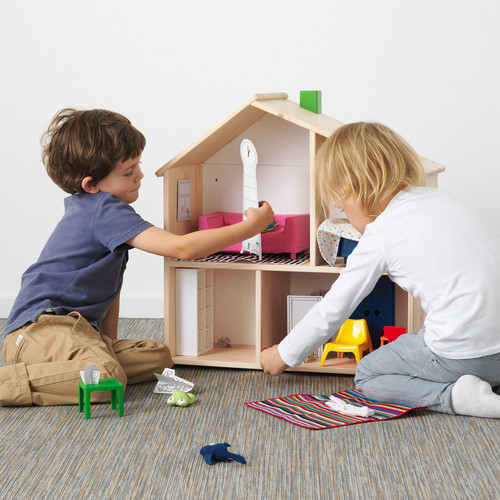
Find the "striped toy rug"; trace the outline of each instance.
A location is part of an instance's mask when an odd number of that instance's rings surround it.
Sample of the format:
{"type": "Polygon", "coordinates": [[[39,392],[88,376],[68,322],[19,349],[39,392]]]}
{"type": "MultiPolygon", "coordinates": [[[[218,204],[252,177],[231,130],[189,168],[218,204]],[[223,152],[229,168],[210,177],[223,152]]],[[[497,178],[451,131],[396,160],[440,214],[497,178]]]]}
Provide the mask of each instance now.
{"type": "Polygon", "coordinates": [[[396,418],[418,407],[382,403],[368,398],[356,390],[348,390],[335,393],[332,395],[350,404],[357,406],[366,406],[374,410],[374,414],[368,417],[350,416],[335,411],[329,407],[325,403],[330,400],[330,395],[317,396],[305,394],[298,394],[259,401],[245,403],[248,407],[253,408],[283,419],[293,424],[313,430],[317,430],[361,423],[386,420],[396,418]]]}

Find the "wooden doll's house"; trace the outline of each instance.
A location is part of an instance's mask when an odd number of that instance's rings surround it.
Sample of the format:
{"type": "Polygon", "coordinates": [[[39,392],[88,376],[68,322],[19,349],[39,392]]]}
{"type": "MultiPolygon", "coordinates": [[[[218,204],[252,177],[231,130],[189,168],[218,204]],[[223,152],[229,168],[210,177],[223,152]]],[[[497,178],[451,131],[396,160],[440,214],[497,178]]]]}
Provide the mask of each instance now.
{"type": "MultiPolygon", "coordinates": [[[[316,243],[317,228],[327,217],[314,193],[315,157],[318,149],[328,136],[343,124],[327,116],[310,111],[291,101],[285,93],[256,95],[157,171],[164,181],[164,226],[171,232],[182,234],[197,230],[200,216],[220,212],[242,212],[243,171],[240,155],[240,144],[243,139],[251,139],[258,152],[257,178],[259,198],[269,201],[276,214],[308,214],[309,254],[302,258],[282,263],[234,260],[230,262],[165,260],[165,341],[170,348],[175,364],[260,369],[259,360],[261,349],[279,342],[287,333],[287,296],[312,296],[319,290],[328,290],[344,268],[343,262],[331,267],[324,261],[316,243]]],[[[421,310],[413,297],[397,287],[394,292],[394,324],[410,331],[418,330],[422,323],[421,310]]],[[[356,361],[348,358],[329,359],[322,368],[319,359],[306,362],[294,370],[354,374],[356,361]]],[[[437,186],[438,173],[444,170],[442,166],[423,159],[429,185],[437,186]]]]}

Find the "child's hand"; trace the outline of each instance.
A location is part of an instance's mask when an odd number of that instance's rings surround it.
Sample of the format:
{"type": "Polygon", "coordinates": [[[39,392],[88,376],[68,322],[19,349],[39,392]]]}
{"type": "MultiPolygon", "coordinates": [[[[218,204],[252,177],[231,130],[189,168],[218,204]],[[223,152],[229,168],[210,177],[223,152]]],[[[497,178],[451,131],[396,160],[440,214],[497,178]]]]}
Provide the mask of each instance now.
{"type": "Polygon", "coordinates": [[[278,348],[278,344],[266,349],[261,352],[260,363],[265,373],[273,375],[279,375],[289,367],[282,359],[279,353],[278,348]]]}
{"type": "Polygon", "coordinates": [[[257,232],[261,232],[265,230],[273,221],[274,212],[269,204],[262,200],[259,204],[259,208],[257,209],[249,207],[244,213],[248,220],[250,220],[255,226],[257,232]]]}

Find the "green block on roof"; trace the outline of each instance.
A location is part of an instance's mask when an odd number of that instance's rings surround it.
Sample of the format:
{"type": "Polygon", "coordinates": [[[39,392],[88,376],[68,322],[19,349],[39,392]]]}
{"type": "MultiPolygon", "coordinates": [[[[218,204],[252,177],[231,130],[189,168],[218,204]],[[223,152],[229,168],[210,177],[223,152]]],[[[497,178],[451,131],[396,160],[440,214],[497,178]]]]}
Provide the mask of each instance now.
{"type": "Polygon", "coordinates": [[[310,90],[306,91],[300,91],[300,107],[308,110],[318,114],[322,114],[322,92],[319,90],[310,90]]]}

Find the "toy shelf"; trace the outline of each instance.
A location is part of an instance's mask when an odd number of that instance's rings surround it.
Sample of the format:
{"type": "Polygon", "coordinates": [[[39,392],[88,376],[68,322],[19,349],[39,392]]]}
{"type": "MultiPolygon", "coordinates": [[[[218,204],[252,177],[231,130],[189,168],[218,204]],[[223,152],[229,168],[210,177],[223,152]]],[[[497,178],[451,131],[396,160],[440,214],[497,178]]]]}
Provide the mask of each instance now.
{"type": "MultiPolygon", "coordinates": [[[[260,352],[256,350],[255,346],[233,345],[229,348],[216,348],[199,356],[184,356],[178,355],[173,357],[174,364],[183,365],[245,369],[260,369],[260,365],[258,361],[260,352]]],[[[288,369],[287,371],[332,373],[354,375],[356,368],[356,363],[354,359],[347,358],[331,358],[329,357],[322,368],[319,360],[308,361],[297,367],[288,369]]]]}
{"type": "Polygon", "coordinates": [[[209,351],[198,356],[193,356],[177,355],[172,358],[175,364],[216,367],[238,368],[249,369],[256,369],[260,368],[257,362],[256,346],[248,345],[240,345],[236,344],[229,347],[216,347],[209,351]]]}
{"type": "MultiPolygon", "coordinates": [[[[280,342],[287,333],[287,313],[286,296],[291,295],[310,295],[316,292],[328,290],[342,271],[344,266],[268,265],[253,263],[216,263],[171,261],[169,268],[175,270],[176,289],[175,314],[177,318],[175,339],[169,336],[170,349],[175,349],[173,357],[174,364],[251,369],[260,369],[259,361],[261,349],[280,342]],[[191,291],[178,285],[185,270],[191,271],[190,276],[205,278],[205,272],[209,271],[213,297],[211,304],[213,319],[213,339],[203,339],[201,346],[196,345],[197,332],[204,329],[205,325],[191,325],[191,331],[184,332],[178,322],[187,303],[192,309],[191,315],[194,322],[199,308],[194,298],[205,285],[193,282],[191,291]],[[218,338],[230,338],[232,347],[218,347],[218,338]],[[185,355],[186,341],[194,354],[185,355]],[[206,345],[213,345],[212,349],[206,349],[206,345]],[[184,288],[184,294],[178,291],[184,288]]],[[[353,359],[329,357],[324,366],[320,368],[318,359],[309,360],[292,370],[299,371],[351,374],[355,373],[356,364],[353,359]]],[[[408,314],[411,297],[400,288],[395,294],[395,312],[397,324],[408,327],[413,320],[408,314]]]]}
{"type": "MultiPolygon", "coordinates": [[[[173,233],[182,234],[198,230],[198,217],[217,211],[228,212],[241,212],[243,176],[239,147],[242,139],[250,139],[256,146],[258,153],[259,198],[269,200],[276,214],[309,214],[309,260],[299,265],[252,262],[214,262],[165,260],[165,341],[171,350],[174,363],[188,365],[258,369],[261,349],[280,342],[287,333],[287,295],[311,295],[320,290],[328,290],[342,271],[343,265],[328,266],[323,260],[316,242],[316,229],[328,216],[317,199],[314,188],[316,154],[328,136],[343,124],[325,115],[314,113],[289,100],[285,93],[256,95],[157,171],[157,175],[163,177],[164,191],[164,227],[173,233]],[[177,215],[178,183],[190,180],[191,191],[190,220],[179,219],[177,215]],[[220,338],[231,339],[231,347],[219,347],[220,338]],[[180,276],[184,274],[193,278],[189,285],[179,287],[179,281],[191,280],[180,276]]],[[[423,317],[418,301],[396,286],[394,308],[396,325],[406,327],[407,331],[419,330],[423,317]]],[[[318,360],[307,361],[293,370],[311,372],[354,374],[356,365],[354,359],[329,357],[321,368],[318,360]]],[[[445,167],[422,158],[428,185],[437,186],[438,175],[445,167]]]]}

